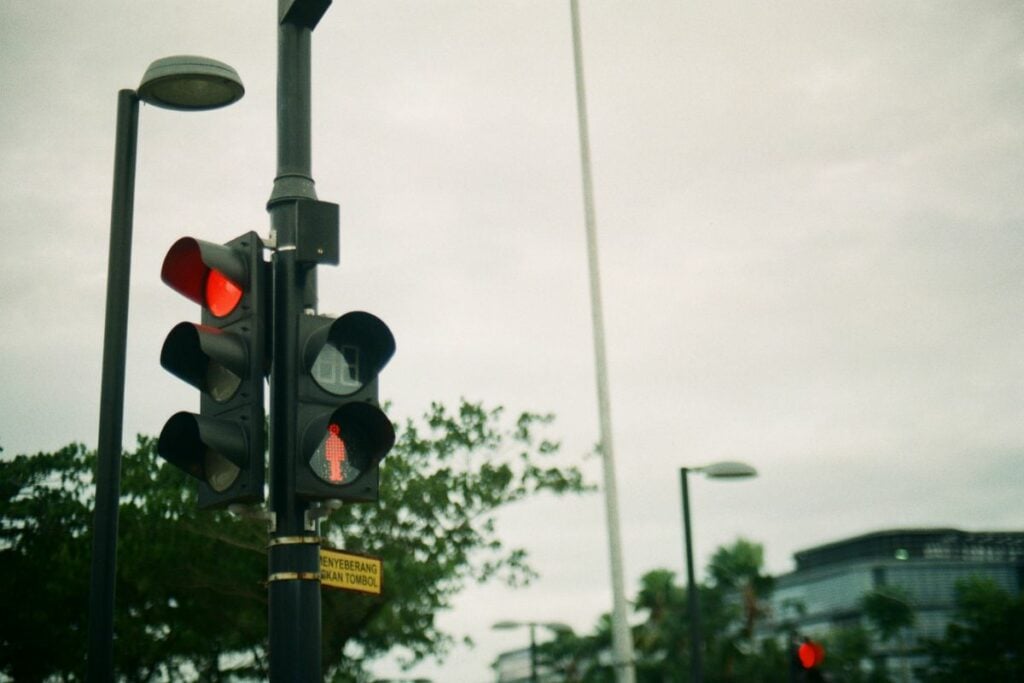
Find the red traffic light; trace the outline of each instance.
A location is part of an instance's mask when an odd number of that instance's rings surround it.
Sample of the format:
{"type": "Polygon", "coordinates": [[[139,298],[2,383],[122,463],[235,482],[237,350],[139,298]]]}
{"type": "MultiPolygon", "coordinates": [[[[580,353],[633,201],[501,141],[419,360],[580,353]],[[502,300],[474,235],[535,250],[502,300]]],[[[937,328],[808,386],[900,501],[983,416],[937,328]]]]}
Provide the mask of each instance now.
{"type": "Polygon", "coordinates": [[[231,313],[239,303],[243,294],[241,287],[218,270],[212,268],[206,277],[205,296],[205,305],[216,317],[223,317],[231,313]]]}
{"type": "Polygon", "coordinates": [[[799,645],[797,651],[797,655],[801,666],[805,669],[812,669],[821,665],[824,659],[825,654],[823,646],[818,643],[808,640],[806,640],[799,645]]]}
{"type": "Polygon", "coordinates": [[[235,310],[242,298],[245,286],[249,281],[248,267],[242,254],[232,248],[185,236],[174,243],[165,257],[161,272],[162,280],[181,294],[202,306],[216,317],[223,318],[235,310]]]}
{"type": "Polygon", "coordinates": [[[179,412],[167,420],[157,442],[157,453],[166,461],[198,480],[198,503],[200,508],[222,508],[238,503],[261,502],[264,498],[265,468],[265,444],[264,379],[269,361],[267,352],[269,307],[267,292],[268,268],[263,259],[263,242],[255,232],[248,232],[221,245],[186,236],[175,241],[167,253],[161,268],[161,279],[177,292],[201,306],[201,322],[182,322],[170,330],[161,349],[160,364],[169,372],[200,390],[199,413],[179,412]]]}

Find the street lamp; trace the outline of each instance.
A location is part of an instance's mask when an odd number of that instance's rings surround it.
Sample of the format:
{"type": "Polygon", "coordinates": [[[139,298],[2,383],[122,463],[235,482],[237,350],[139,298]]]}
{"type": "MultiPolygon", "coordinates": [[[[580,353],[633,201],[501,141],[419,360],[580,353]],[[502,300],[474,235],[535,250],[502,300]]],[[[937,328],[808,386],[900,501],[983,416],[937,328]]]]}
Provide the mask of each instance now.
{"type": "Polygon", "coordinates": [[[689,472],[701,473],[710,478],[736,479],[756,476],[757,472],[752,466],[740,462],[724,461],[700,467],[680,467],[680,473],[685,543],[685,553],[687,576],[687,597],[690,628],[691,654],[691,682],[696,683],[703,682],[701,642],[701,632],[699,606],[698,587],[695,580],[693,561],[693,548],[689,510],[688,477],[689,472]]]}
{"type": "Polygon", "coordinates": [[[572,631],[568,625],[557,622],[535,622],[529,621],[525,622],[510,620],[496,622],[492,627],[494,630],[510,630],[525,627],[529,627],[530,645],[529,653],[530,655],[530,679],[531,683],[537,683],[538,679],[537,660],[536,631],[536,627],[541,626],[556,632],[559,631],[572,631]]]}
{"type": "Polygon", "coordinates": [[[130,89],[119,90],[116,130],[101,387],[89,611],[89,641],[87,675],[89,681],[113,680],[113,616],[124,397],[126,346],[139,100],[162,108],[191,111],[210,110],[228,105],[243,97],[244,88],[236,70],[216,60],[193,56],[175,56],[154,61],[145,72],[137,92],[130,89]]]}
{"type": "Polygon", "coordinates": [[[196,111],[215,109],[234,103],[244,95],[244,88],[236,71],[227,64],[207,58],[195,56],[174,56],[156,60],[147,69],[138,90],[138,98],[152,105],[173,110],[196,111]]]}

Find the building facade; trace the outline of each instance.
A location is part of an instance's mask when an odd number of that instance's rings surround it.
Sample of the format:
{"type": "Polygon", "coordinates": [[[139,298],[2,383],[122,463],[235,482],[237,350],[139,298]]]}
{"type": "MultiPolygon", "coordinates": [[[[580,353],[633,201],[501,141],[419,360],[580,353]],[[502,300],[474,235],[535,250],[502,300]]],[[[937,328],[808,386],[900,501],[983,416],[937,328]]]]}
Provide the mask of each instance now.
{"type": "Polygon", "coordinates": [[[771,600],[774,625],[787,624],[803,637],[821,637],[838,628],[868,625],[862,605],[865,594],[889,589],[892,594],[904,597],[914,616],[914,623],[889,642],[876,641],[874,645],[874,664],[893,672],[903,672],[905,680],[912,680],[911,670],[920,663],[910,654],[921,639],[942,637],[955,609],[956,586],[960,581],[973,577],[990,579],[1014,596],[1024,590],[1024,532],[971,532],[944,528],[940,529],[902,529],[874,532],[801,551],[795,554],[796,570],[779,577],[771,600]]]}
{"type": "Polygon", "coordinates": [[[495,670],[497,683],[555,683],[563,678],[551,672],[547,665],[536,662],[532,659],[530,647],[500,653],[492,666],[495,670]]]}

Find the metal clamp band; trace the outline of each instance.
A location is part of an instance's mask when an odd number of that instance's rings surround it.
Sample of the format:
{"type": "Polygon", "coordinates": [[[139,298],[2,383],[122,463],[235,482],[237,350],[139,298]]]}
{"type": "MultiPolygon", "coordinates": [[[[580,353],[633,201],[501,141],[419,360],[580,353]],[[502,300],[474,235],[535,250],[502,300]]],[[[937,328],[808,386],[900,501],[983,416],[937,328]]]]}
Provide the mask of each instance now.
{"type": "Polygon", "coordinates": [[[318,536],[283,536],[270,539],[268,543],[268,547],[272,547],[280,545],[305,544],[320,544],[322,539],[318,536]]]}
{"type": "Polygon", "coordinates": [[[318,572],[279,572],[268,575],[268,582],[292,580],[301,580],[320,581],[322,575],[318,572]]]}

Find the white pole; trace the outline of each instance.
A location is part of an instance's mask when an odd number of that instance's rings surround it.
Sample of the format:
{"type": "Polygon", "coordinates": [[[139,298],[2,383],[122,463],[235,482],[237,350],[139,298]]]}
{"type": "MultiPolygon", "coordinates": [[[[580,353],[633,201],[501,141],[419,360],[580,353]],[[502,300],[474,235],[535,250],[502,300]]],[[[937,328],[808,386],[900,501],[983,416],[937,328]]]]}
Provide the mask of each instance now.
{"type": "Polygon", "coordinates": [[[602,455],[613,599],[613,611],[612,615],[614,664],[618,683],[635,683],[633,647],[625,598],[615,470],[601,296],[594,206],[581,41],[577,0],[570,0],[574,54],[576,92],[581,159],[592,315],[600,436],[600,451],[602,455]]]}

